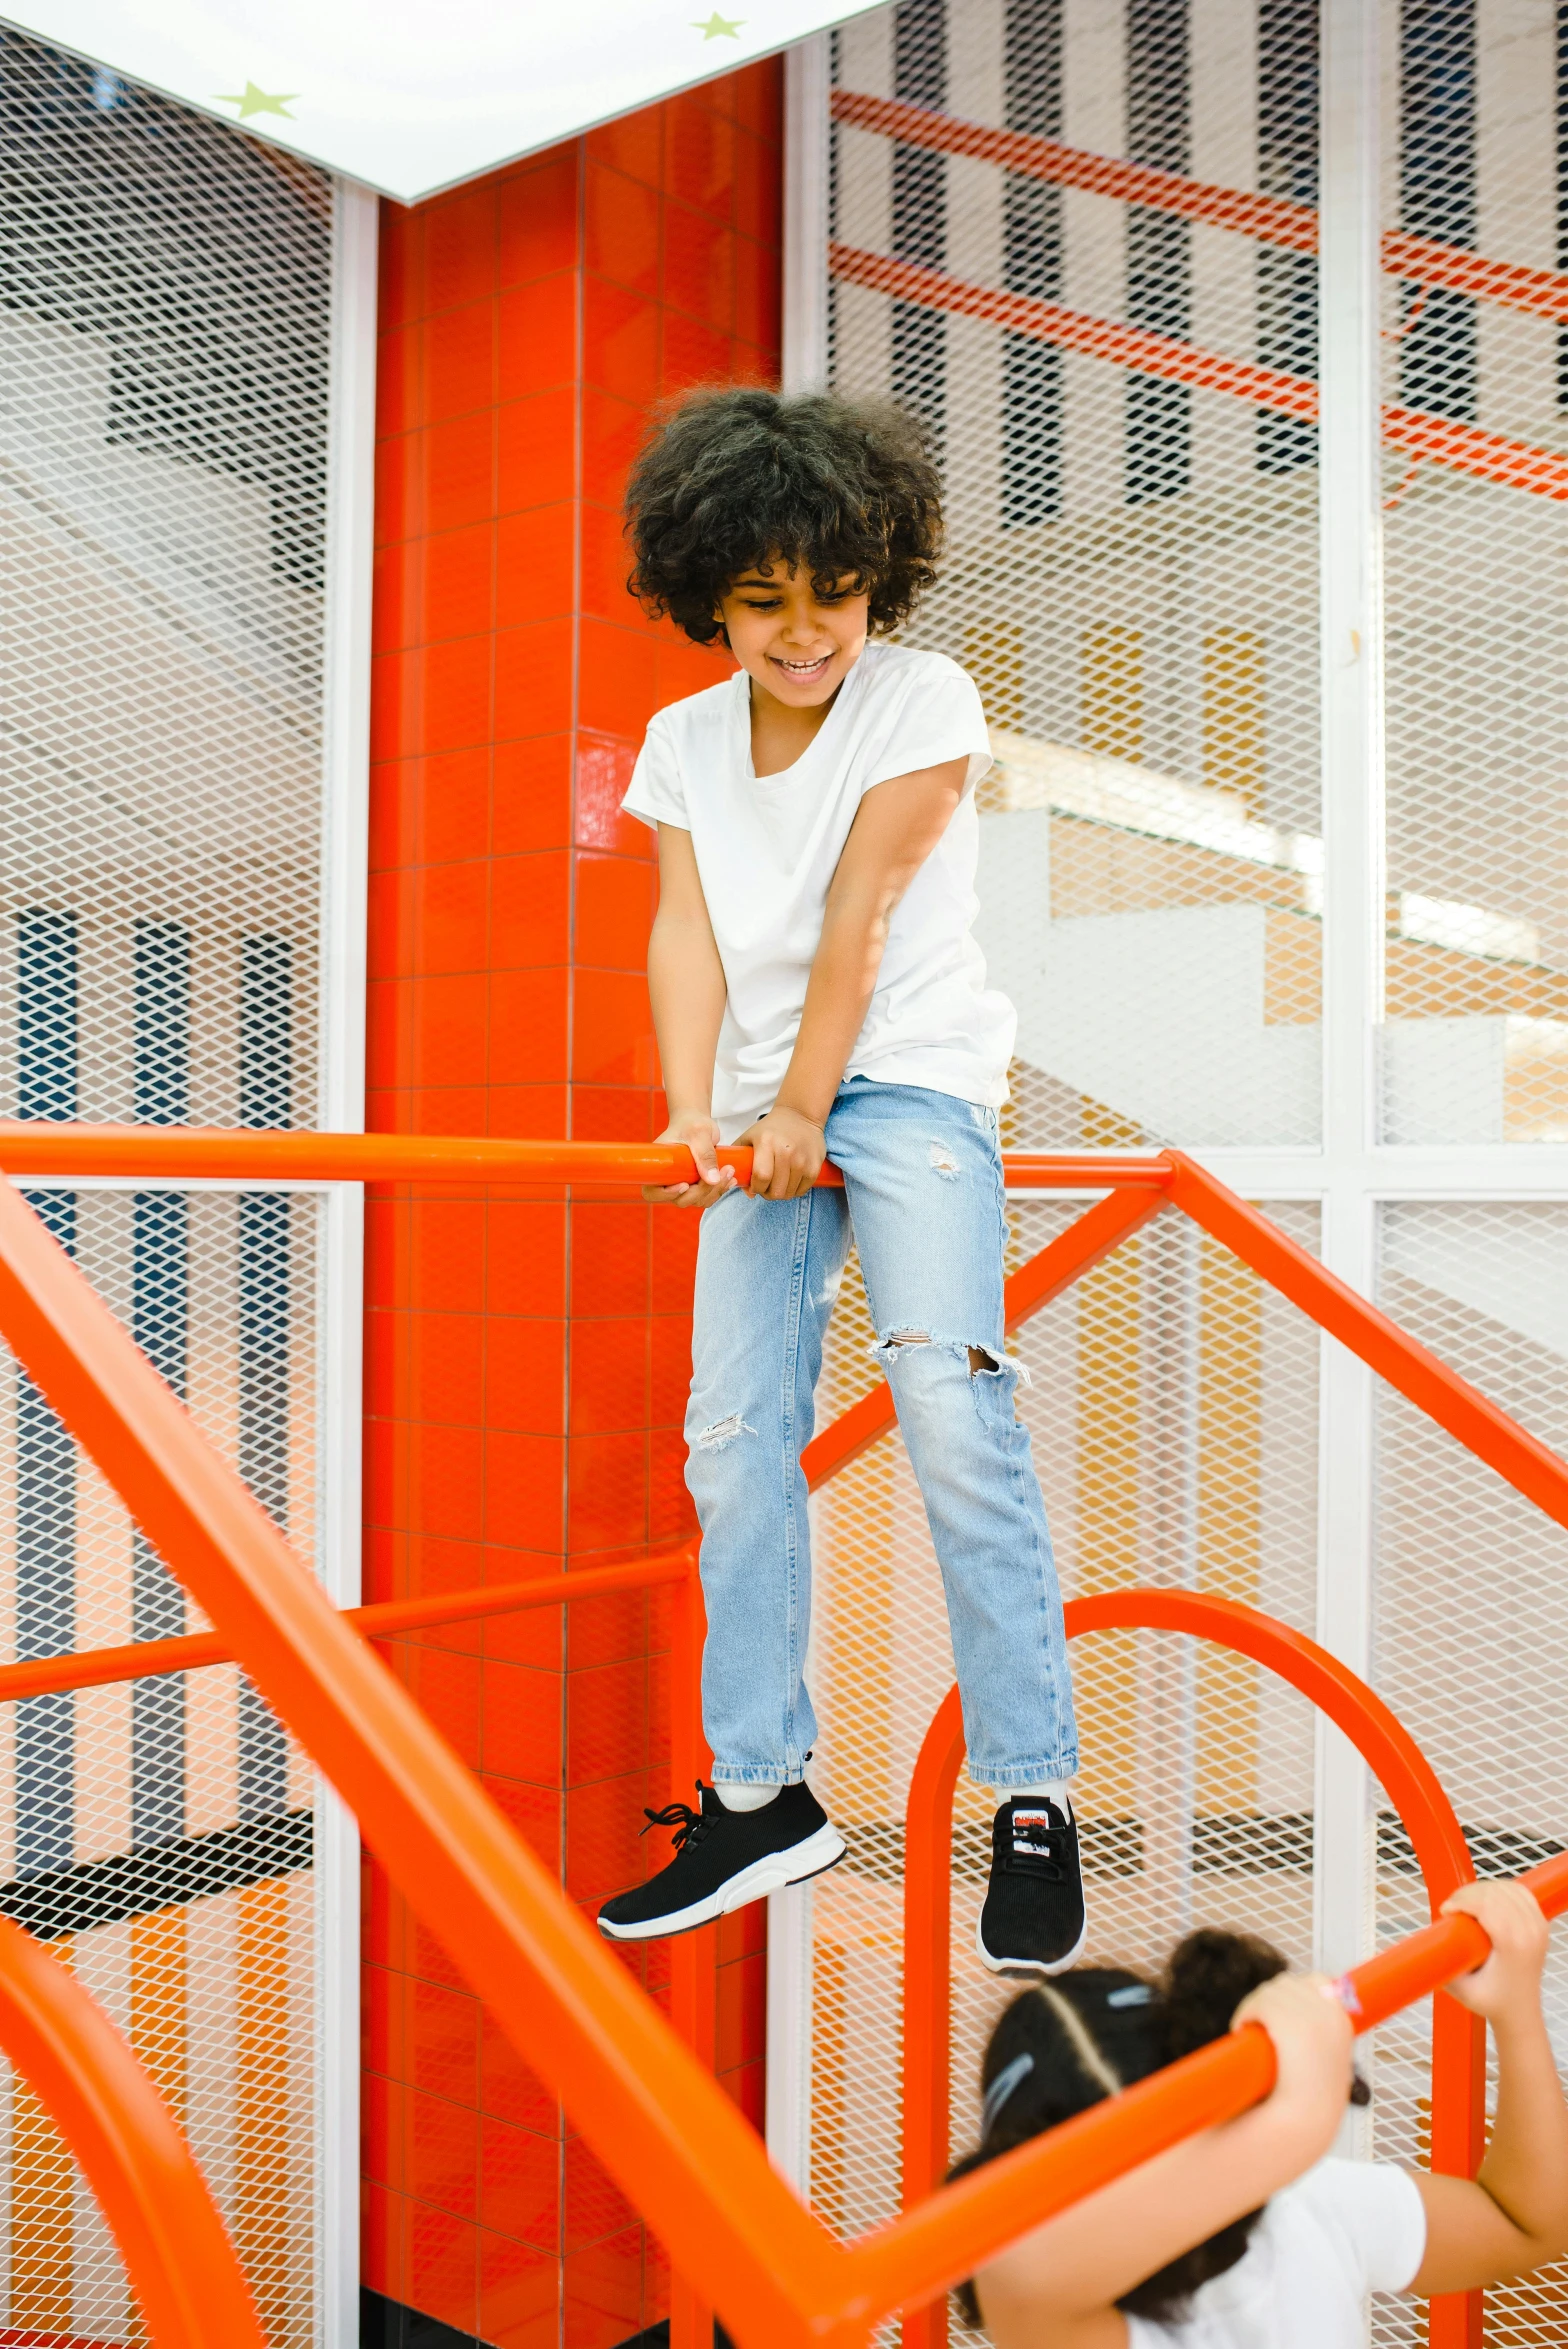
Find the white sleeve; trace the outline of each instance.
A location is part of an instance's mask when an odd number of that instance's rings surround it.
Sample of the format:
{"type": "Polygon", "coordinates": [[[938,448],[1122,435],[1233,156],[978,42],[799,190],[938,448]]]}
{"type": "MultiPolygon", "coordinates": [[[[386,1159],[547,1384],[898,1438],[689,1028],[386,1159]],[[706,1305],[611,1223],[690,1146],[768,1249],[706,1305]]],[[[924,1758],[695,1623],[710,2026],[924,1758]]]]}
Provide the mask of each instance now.
{"type": "Polygon", "coordinates": [[[690,825],[678,755],[658,714],[650,723],[633,771],[631,783],[621,803],[622,810],[654,828],[662,821],[688,829],[690,825]]]}
{"type": "Polygon", "coordinates": [[[1424,2257],[1427,2236],[1425,2207],[1414,2179],[1406,2170],[1390,2164],[1329,2158],[1298,2180],[1295,2191],[1312,2204],[1321,2220],[1341,2238],[1360,2269],[1365,2291],[1395,2293],[1407,2290],[1424,2257]]]}
{"type": "Polygon", "coordinates": [[[932,660],[901,697],[884,737],[873,746],[860,784],[862,794],[877,783],[966,756],[970,762],[964,790],[970,791],[993,764],[982,702],[972,678],[952,661],[932,660]]]}

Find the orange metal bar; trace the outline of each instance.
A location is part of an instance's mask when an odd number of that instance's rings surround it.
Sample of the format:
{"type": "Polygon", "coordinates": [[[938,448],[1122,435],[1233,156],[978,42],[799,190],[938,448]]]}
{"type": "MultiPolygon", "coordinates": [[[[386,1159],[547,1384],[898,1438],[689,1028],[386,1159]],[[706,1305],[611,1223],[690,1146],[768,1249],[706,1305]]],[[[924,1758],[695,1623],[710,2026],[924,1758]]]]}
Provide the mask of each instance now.
{"type": "MultiPolygon", "coordinates": [[[[840,90],[833,92],[832,111],[838,120],[906,144],[994,163],[1015,175],[1079,189],[1240,233],[1276,247],[1310,253],[1317,252],[1317,214],[1312,208],[1283,199],[1194,180],[1173,172],[1127,162],[1037,136],[979,125],[906,103],[840,90]]],[[[1504,262],[1398,232],[1386,232],[1380,241],[1383,271],[1408,282],[1460,291],[1535,315],[1568,322],[1568,273],[1504,262]]]]}
{"type": "Polygon", "coordinates": [[[1286,1236],[1281,1229],[1183,1153],[1171,1151],[1171,1201],[1181,1209],[1547,1515],[1568,1528],[1568,1464],[1286,1236]]]}
{"type": "MultiPolygon", "coordinates": [[[[918,264],[835,243],[829,247],[829,267],[835,277],[937,311],[983,319],[1025,337],[1101,359],[1138,373],[1239,398],[1268,410],[1313,420],[1317,414],[1317,386],[1312,381],[1027,295],[975,284],[918,264]]],[[[1555,500],[1568,499],[1568,457],[1476,427],[1395,405],[1382,410],[1381,435],[1387,445],[1450,470],[1555,500]]]]}
{"type": "MultiPolygon", "coordinates": [[[[1140,1185],[1110,1192],[1010,1277],[1004,1288],[1004,1326],[1009,1332],[1053,1299],[1163,1208],[1167,1195],[1143,1177],[1140,1185]]],[[[873,1444],[895,1424],[896,1413],[890,1384],[883,1380],[807,1445],[800,1459],[809,1489],[814,1490],[873,1444]]]]}
{"type": "MultiPolygon", "coordinates": [[[[689,1543],[678,1550],[652,1555],[625,1565],[535,1578],[513,1584],[484,1586],[427,1597],[382,1602],[342,1611],[343,1619],[372,1641],[450,1623],[584,1600],[604,1594],[683,1581],[695,1571],[695,1545],[689,1543]]],[[[69,1653],[0,1667],[0,1703],[31,1696],[167,1675],[233,1660],[231,1650],[214,1634],[191,1634],[160,1640],[69,1653]]]]}
{"type": "MultiPolygon", "coordinates": [[[[1183,1590],[1142,1588],[1069,1601],[1065,1611],[1068,1637],[1106,1629],[1150,1628],[1183,1632],[1248,1656],[1297,1688],[1339,1726],[1365,1756],[1412,1838],[1434,1916],[1444,1898],[1475,1873],[1460,1825],[1434,1772],[1414,1740],[1374,1691],[1318,1644],[1256,1609],[1183,1590]]],[[[907,2210],[934,2190],[947,2168],[950,2137],[950,1878],[952,1801],[966,1745],[956,1687],[933,1716],[913,1773],[906,1815],[904,1974],[903,2201],[907,2210]]],[[[1484,2122],[1484,2105],[1466,2083],[1451,2082],[1445,2121],[1450,2135],[1467,2143],[1484,2122]]],[[[940,2349],[946,2337],[945,2308],[935,2302],[921,2312],[916,2335],[906,2334],[924,2349],[940,2349]]]]}
{"type": "Polygon", "coordinates": [[[25,1931],[0,1918],[0,2047],[46,2106],[83,2167],[118,2244],[154,2349],[266,2349],[254,2304],[215,2205],[180,2129],[130,2047],[78,1980],[25,1931]]]}

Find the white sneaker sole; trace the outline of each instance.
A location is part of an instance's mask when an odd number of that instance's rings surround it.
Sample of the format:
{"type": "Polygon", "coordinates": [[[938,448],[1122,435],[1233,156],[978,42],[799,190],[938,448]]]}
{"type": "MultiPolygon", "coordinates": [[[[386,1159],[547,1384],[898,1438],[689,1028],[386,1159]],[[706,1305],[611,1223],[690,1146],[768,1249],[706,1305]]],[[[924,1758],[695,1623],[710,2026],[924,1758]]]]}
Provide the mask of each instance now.
{"type": "Polygon", "coordinates": [[[771,1893],[809,1879],[833,1867],[845,1856],[846,1846],[838,1831],[829,1823],[801,1842],[754,1862],[705,1899],[658,1918],[623,1925],[599,1917],[600,1932],[621,1942],[665,1938],[691,1931],[771,1893]]]}
{"type": "Polygon", "coordinates": [[[975,1948],[982,1964],[993,1974],[1017,1976],[1034,1975],[1049,1977],[1065,1971],[1077,1962],[1086,1946],[1087,1936],[1087,1915],[1084,1926],[1073,1948],[1061,1958],[1049,1963],[1035,1960],[994,1957],[986,1948],[981,1937],[981,1920],[977,1919],[975,1934],[975,1948]]]}

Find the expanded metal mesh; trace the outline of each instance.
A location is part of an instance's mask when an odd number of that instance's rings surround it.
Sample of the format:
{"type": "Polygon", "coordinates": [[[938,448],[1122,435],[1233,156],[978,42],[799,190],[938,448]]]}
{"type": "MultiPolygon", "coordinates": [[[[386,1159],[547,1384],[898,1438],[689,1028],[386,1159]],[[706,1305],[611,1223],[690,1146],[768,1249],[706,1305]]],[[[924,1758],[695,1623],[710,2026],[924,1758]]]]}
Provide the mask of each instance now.
{"type": "MultiPolygon", "coordinates": [[[[0,1116],[268,1127],[316,1123],[322,734],[321,702],[331,184],[319,171],[0,27],[0,935],[0,1116]]],[[[233,1668],[72,1695],[39,1696],[0,1711],[0,1906],[50,1942],[121,2023],[183,2120],[236,2239],[274,2349],[315,2339],[314,1928],[309,1771],[233,1668]]],[[[311,1566],[316,1560],[318,1200],[285,1195],[39,1188],[38,1209],[311,1566]]],[[[0,1622],[21,1658],[199,1629],[199,1618],[32,1388],[8,1362],[0,1386],[0,1622]]],[[[0,2094],[0,2323],[18,2338],[126,2342],[144,2337],[99,2214],[33,2095],[7,2076],[0,2094]]]]}
{"type": "MultiPolygon", "coordinates": [[[[1193,1228],[1168,1215],[1129,1241],[1017,1335],[1013,1349],[1031,1374],[1018,1407],[1031,1432],[1064,1588],[1069,1595],[1152,1581],[1243,1599],[1310,1630],[1316,1569],[1318,1338],[1309,1323],[1193,1228]]],[[[815,1699],[823,1726],[815,1782],[849,1843],[849,1859],[814,1888],[810,2182],[814,2208],[841,2231],[855,2232],[897,2209],[904,1808],[918,1746],[953,1673],[940,1585],[918,1492],[896,1432],[835,1478],[815,1502],[815,1699]]],[[[1094,1634],[1073,1645],[1084,1767],[1075,1791],[1083,1835],[1092,1956],[1153,1965],[1193,1923],[1227,1923],[1269,1935],[1299,1964],[1311,1955],[1313,1722],[1307,1702],[1247,1662],[1167,1634],[1094,1634]]],[[[1014,1989],[981,1969],[973,1939],[988,1863],[992,1795],[961,1782],[955,1810],[952,2070],[955,2155],[974,2142],[979,2059],[992,2021],[1014,1989]]],[[[873,1382],[865,1301],[852,1264],[830,1334],[818,1421],[835,1416],[873,1382]]],[[[1086,1202],[1014,1204],[1012,1261],[1037,1253],[1086,1202]]],[[[1293,1237],[1314,1246],[1316,1211],[1284,1205],[1270,1210],[1293,1237]]]]}
{"type": "Polygon", "coordinates": [[[1311,1143],[1319,1130],[1321,895],[1317,697],[1317,476],[1314,426],[1258,403],[1258,365],[1311,382],[1315,345],[1315,260],[1070,179],[1096,156],[1312,204],[1317,171],[1316,0],[1199,13],[1151,0],[1073,13],[1056,0],[1007,0],[996,8],[907,0],[836,35],[831,366],[838,389],[896,398],[929,418],[944,459],[950,539],[939,582],[906,634],[963,660],[982,687],[1000,764],[982,788],[981,938],[992,974],[1020,1008],[1012,1137],[1023,1147],[1068,1147],[1149,1137],[1195,1143],[1311,1143]],[[1022,133],[1014,167],[937,149],[954,123],[1022,133]],[[1127,363],[1124,327],[1158,355],[1163,375],[1127,363]]]}
{"type": "MultiPolygon", "coordinates": [[[[1390,451],[1385,482],[1388,933],[1382,1115],[1388,1140],[1415,1143],[1561,1140],[1568,1136],[1568,594],[1568,472],[1547,496],[1390,451]]],[[[1497,261],[1550,271],[1567,263],[1557,12],[1544,0],[1507,9],[1408,3],[1389,29],[1384,130],[1386,227],[1497,261]]],[[[1564,326],[1506,301],[1384,277],[1385,399],[1535,451],[1564,449],[1564,326]]]]}
{"type": "MultiPolygon", "coordinates": [[[[1561,1693],[1568,1656],[1568,1536],[1400,1398],[1383,1391],[1378,1412],[1376,1669],[1379,1687],[1427,1752],[1457,1810],[1481,1875],[1512,1875],[1563,1847],[1568,1738],[1561,1693]]],[[[1380,1302],[1403,1326],[1560,1454],[1568,1445],[1568,1206],[1439,1203],[1394,1205],[1383,1211],[1380,1302]]],[[[1424,2059],[1429,2013],[1419,2009],[1379,2035],[1391,2078],[1374,2105],[1379,2152],[1410,2159],[1419,2148],[1427,2121],[1424,2059]]],[[[1487,2342],[1537,2349],[1562,2341],[1568,2320],[1568,2262],[1516,2288],[1487,2293],[1487,2342]]],[[[1425,1922],[1417,1880],[1409,1874],[1379,1883],[1379,1930],[1386,1938],[1425,1922]]],[[[1568,2059],[1568,1953],[1556,1936],[1548,1976],[1548,2019],[1561,2062],[1568,2059]]],[[[1380,2314],[1379,2340],[1415,2339],[1402,2313],[1380,2314]]]]}

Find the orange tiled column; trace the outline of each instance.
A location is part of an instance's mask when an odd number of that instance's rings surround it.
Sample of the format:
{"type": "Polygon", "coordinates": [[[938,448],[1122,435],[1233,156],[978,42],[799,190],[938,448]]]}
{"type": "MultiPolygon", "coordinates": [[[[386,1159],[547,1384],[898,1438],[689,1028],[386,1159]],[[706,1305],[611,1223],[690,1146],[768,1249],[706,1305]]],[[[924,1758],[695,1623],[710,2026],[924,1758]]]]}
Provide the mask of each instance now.
{"type": "MultiPolygon", "coordinates": [[[[778,341],[780,72],[760,64],[412,211],[387,206],[383,226],[372,813],[370,1123],[391,1130],[643,1139],[663,1118],[642,967],[656,883],[648,836],[617,809],[649,713],[724,674],[724,662],[643,621],[626,595],[617,502],[652,404],[692,382],[775,379],[778,341]]],[[[366,1592],[374,1598],[610,1561],[689,1530],[681,1441],[695,1221],[620,1198],[580,1200],[454,1192],[372,1199],[367,1273],[366,1592]]],[[[658,2249],[469,1993],[449,1956],[368,1867],[365,1945],[365,2284],[494,2349],[612,2349],[668,2306],[658,2249]]],[[[635,1595],[406,1642],[394,1660],[445,1732],[585,1908],[642,1871],[641,1807],[667,1797],[663,1620],[657,1602],[635,1595]]],[[[729,1927],[720,1974],[719,2059],[736,2096],[760,2121],[763,1955],[757,1911],[729,1927]]],[[[658,1950],[635,1959],[656,1995],[665,1987],[658,1950]]]]}

